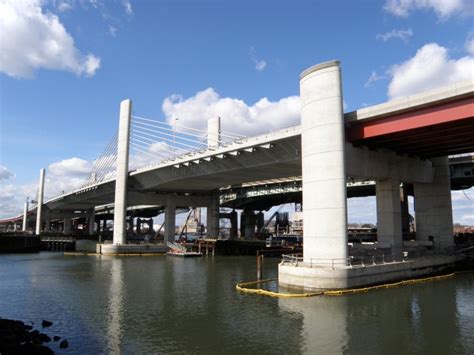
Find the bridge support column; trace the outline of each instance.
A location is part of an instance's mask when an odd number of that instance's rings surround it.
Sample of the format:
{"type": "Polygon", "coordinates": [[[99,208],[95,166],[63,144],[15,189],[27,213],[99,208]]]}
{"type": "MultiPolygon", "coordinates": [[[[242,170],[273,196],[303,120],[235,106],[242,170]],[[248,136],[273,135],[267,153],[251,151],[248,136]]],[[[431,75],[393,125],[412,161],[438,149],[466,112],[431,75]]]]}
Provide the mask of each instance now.
{"type": "Polygon", "coordinates": [[[453,228],[452,207],[450,183],[449,163],[447,157],[432,159],[435,170],[433,183],[429,184],[421,184],[423,183],[414,184],[415,200],[416,236],[417,240],[424,241],[433,240],[437,248],[447,248],[453,246],[453,228]]]}
{"type": "Polygon", "coordinates": [[[71,233],[71,217],[69,216],[65,216],[63,220],[64,221],[63,230],[63,234],[66,235],[71,233]]]}
{"type": "Polygon", "coordinates": [[[37,211],[36,220],[36,232],[35,230],[36,235],[41,235],[42,225],[42,213],[43,203],[44,189],[45,169],[41,169],[40,171],[40,175],[38,191],[37,211]]]}
{"type": "Polygon", "coordinates": [[[238,235],[238,232],[237,213],[234,209],[230,214],[230,220],[231,226],[230,235],[230,239],[236,239],[238,235]]]}
{"type": "Polygon", "coordinates": [[[409,211],[408,194],[407,187],[404,183],[400,188],[401,211],[402,233],[402,235],[408,235],[410,232],[410,218],[409,211]]]}
{"type": "Polygon", "coordinates": [[[91,208],[88,212],[88,231],[89,235],[94,235],[95,231],[95,208],[91,208]]]}
{"type": "Polygon", "coordinates": [[[128,166],[129,154],[129,141],[132,104],[131,100],[125,100],[121,102],[120,109],[120,116],[118,137],[116,177],[115,189],[114,218],[113,243],[116,244],[126,244],[126,219],[127,197],[128,166]]]}
{"type": "Polygon", "coordinates": [[[345,137],[342,96],[340,63],[336,61],[331,61],[314,66],[302,72],[300,80],[301,114],[302,164],[303,190],[304,242],[303,257],[305,262],[322,260],[325,264],[328,259],[335,259],[335,263],[339,262],[344,263],[348,255],[346,183],[345,160],[345,137]]]}
{"type": "Polygon", "coordinates": [[[219,235],[220,220],[219,219],[219,196],[216,192],[211,196],[211,200],[207,207],[207,215],[206,219],[207,235],[209,237],[217,238],[219,235]]]}
{"type": "Polygon", "coordinates": [[[28,227],[28,214],[29,204],[28,197],[25,201],[24,205],[24,209],[22,225],[22,231],[25,232],[27,231],[28,227]]]}
{"type": "Polygon", "coordinates": [[[264,225],[264,214],[261,210],[257,215],[256,218],[256,220],[257,230],[259,234],[264,225]]]}
{"type": "Polygon", "coordinates": [[[164,222],[165,226],[165,241],[174,242],[175,240],[176,218],[176,201],[173,200],[175,199],[169,198],[167,203],[165,207],[165,218],[164,222]]]}
{"type": "Polygon", "coordinates": [[[256,216],[252,210],[244,209],[244,210],[241,215],[241,234],[244,238],[245,239],[253,239],[255,236],[255,234],[256,216]]]}
{"type": "Polygon", "coordinates": [[[403,245],[402,235],[400,189],[400,184],[398,179],[386,179],[384,180],[377,180],[376,185],[376,197],[377,219],[377,233],[378,243],[381,248],[391,248],[391,251],[396,255],[400,255],[402,251],[402,243],[403,245]]]}

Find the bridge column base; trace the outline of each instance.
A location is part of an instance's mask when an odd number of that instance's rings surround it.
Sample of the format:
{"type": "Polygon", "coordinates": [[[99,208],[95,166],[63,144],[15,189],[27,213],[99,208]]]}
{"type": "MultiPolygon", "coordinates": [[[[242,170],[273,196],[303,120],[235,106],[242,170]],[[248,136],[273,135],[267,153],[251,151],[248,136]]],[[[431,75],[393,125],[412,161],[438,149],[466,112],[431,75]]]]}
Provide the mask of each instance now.
{"type": "Polygon", "coordinates": [[[354,267],[344,267],[318,266],[305,263],[294,264],[280,263],[278,280],[280,286],[287,288],[306,291],[337,290],[356,288],[379,284],[389,283],[426,276],[445,273],[453,270],[455,263],[462,257],[450,255],[437,255],[412,260],[354,267]]]}

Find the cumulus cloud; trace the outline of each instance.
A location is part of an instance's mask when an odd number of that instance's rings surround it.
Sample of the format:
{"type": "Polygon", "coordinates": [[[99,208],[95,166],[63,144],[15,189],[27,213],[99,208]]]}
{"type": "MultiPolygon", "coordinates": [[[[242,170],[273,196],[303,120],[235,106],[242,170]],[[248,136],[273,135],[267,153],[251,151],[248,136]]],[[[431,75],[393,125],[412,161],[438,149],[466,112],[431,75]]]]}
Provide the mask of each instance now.
{"type": "Polygon", "coordinates": [[[474,14],[474,6],[471,0],[387,0],[383,8],[388,12],[399,17],[406,17],[416,10],[431,10],[435,12],[440,19],[445,19],[455,14],[470,15],[474,14]]]}
{"type": "Polygon", "coordinates": [[[74,40],[67,31],[56,15],[47,11],[43,11],[41,0],[24,0],[20,1],[10,0],[0,0],[0,70],[10,76],[20,78],[31,78],[37,69],[62,70],[89,77],[94,75],[100,66],[100,58],[92,54],[84,54],[75,47],[74,40]]]}
{"type": "Polygon", "coordinates": [[[14,174],[4,166],[0,165],[0,181],[3,180],[7,180],[14,177],[14,174]]]}
{"type": "Polygon", "coordinates": [[[468,37],[465,43],[465,47],[467,52],[472,56],[474,56],[474,33],[471,33],[468,37]]]}
{"type": "Polygon", "coordinates": [[[457,59],[450,58],[448,49],[435,43],[429,43],[420,48],[413,57],[400,64],[392,66],[389,72],[391,79],[388,90],[388,95],[391,99],[402,96],[406,96],[445,85],[468,80],[474,80],[474,57],[470,55],[457,59]]]}
{"type": "Polygon", "coordinates": [[[207,130],[207,120],[217,116],[221,117],[222,130],[235,133],[252,136],[264,132],[300,124],[300,101],[298,96],[292,96],[280,99],[279,101],[270,101],[265,97],[253,104],[249,105],[240,99],[227,97],[221,97],[212,87],[205,90],[200,91],[194,96],[186,99],[179,95],[173,95],[168,97],[163,101],[162,108],[168,122],[172,124],[174,118],[178,116],[180,125],[190,127],[207,130]]]}
{"type": "Polygon", "coordinates": [[[409,38],[413,35],[413,33],[411,29],[403,30],[402,29],[398,30],[393,29],[392,31],[381,34],[377,34],[376,37],[377,40],[381,40],[384,42],[386,42],[392,39],[399,39],[403,41],[403,42],[407,42],[409,38]]]}

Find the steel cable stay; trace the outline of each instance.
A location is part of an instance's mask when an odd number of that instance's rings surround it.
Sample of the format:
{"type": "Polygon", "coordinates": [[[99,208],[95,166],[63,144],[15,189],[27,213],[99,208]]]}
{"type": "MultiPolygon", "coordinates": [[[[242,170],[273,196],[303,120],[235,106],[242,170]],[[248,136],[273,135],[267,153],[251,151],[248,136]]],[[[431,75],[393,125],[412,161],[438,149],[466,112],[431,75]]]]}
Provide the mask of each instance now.
{"type": "MultiPolygon", "coordinates": [[[[206,130],[202,130],[195,128],[185,126],[181,125],[174,125],[160,121],[155,120],[138,116],[132,116],[133,120],[134,119],[142,120],[154,123],[158,125],[165,125],[173,127],[181,128],[199,132],[203,133],[207,135],[208,133],[206,130]]],[[[232,132],[221,130],[219,135],[232,139],[239,139],[246,138],[246,136],[232,132]]]]}
{"type": "MultiPolygon", "coordinates": [[[[132,127],[132,131],[134,131],[139,132],[143,134],[147,134],[151,136],[155,136],[153,134],[144,132],[142,131],[138,131],[138,129],[148,131],[146,132],[151,132],[155,134],[159,134],[167,136],[172,137],[176,140],[181,140],[189,142],[196,142],[196,139],[191,139],[186,137],[182,137],[177,134],[172,134],[158,131],[154,131],[143,127],[132,127]]],[[[200,136],[196,136],[192,135],[192,136],[203,139],[205,137],[200,136]]],[[[161,137],[157,136],[154,137],[161,139],[161,137]]],[[[202,145],[206,145],[203,141],[202,145]]]]}
{"type": "Polygon", "coordinates": [[[93,166],[91,171],[81,186],[81,187],[86,187],[98,182],[101,182],[105,176],[109,173],[115,163],[116,157],[117,148],[118,140],[118,129],[109,141],[106,147],[97,159],[94,160],[93,166]]]}
{"type": "Polygon", "coordinates": [[[150,146],[138,140],[137,140],[133,142],[132,141],[132,146],[137,146],[147,151],[152,154],[158,154],[162,156],[164,156],[168,158],[174,153],[167,151],[165,151],[169,154],[151,149],[150,150],[150,146]]]}
{"type": "Polygon", "coordinates": [[[133,132],[131,136],[133,140],[137,140],[141,142],[143,144],[145,144],[149,147],[147,148],[152,150],[153,151],[157,151],[151,147],[155,144],[164,143],[165,147],[164,148],[160,148],[160,150],[167,151],[175,155],[178,151],[180,154],[184,154],[188,152],[184,149],[177,147],[173,147],[162,141],[158,141],[152,140],[146,137],[140,136],[133,132]],[[174,150],[168,149],[168,147],[174,148],[174,150]]]}
{"type": "MultiPolygon", "coordinates": [[[[193,149],[198,149],[198,148],[202,149],[205,147],[203,146],[201,147],[181,142],[179,140],[175,140],[167,138],[161,137],[156,137],[154,138],[158,139],[155,143],[162,141],[173,143],[173,145],[178,145],[193,149]]],[[[135,135],[140,134],[147,134],[144,132],[137,131],[132,129],[132,133],[135,133],[135,135]]]]}

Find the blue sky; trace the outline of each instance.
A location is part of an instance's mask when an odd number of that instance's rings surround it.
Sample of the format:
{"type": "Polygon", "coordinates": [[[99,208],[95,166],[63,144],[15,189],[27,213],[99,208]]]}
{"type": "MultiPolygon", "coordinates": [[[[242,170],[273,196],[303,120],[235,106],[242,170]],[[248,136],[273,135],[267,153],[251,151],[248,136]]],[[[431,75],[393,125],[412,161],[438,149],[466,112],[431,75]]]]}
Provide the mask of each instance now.
{"type": "MultiPolygon", "coordinates": [[[[26,0],[22,1],[0,0],[0,186],[0,216],[19,210],[17,195],[33,193],[39,168],[52,166],[49,183],[62,190],[74,187],[117,128],[119,102],[125,98],[133,98],[135,114],[167,120],[175,114],[213,112],[222,107],[225,125],[234,132],[242,121],[242,133],[263,131],[270,120],[276,127],[295,124],[300,71],[314,64],[331,59],[342,60],[344,99],[347,111],[456,81],[473,79],[474,48],[473,5],[465,0],[312,1],[228,0],[185,1],[93,0],[26,0]],[[266,114],[275,119],[261,118],[257,103],[266,97],[272,107],[266,114]],[[237,109],[242,118],[230,116],[237,109]],[[164,111],[163,102],[169,103],[164,111]]],[[[454,215],[457,222],[474,224],[473,203],[460,197],[462,209],[454,215]]],[[[196,115],[202,122],[189,118],[189,124],[199,126],[208,118],[196,115]]]]}

